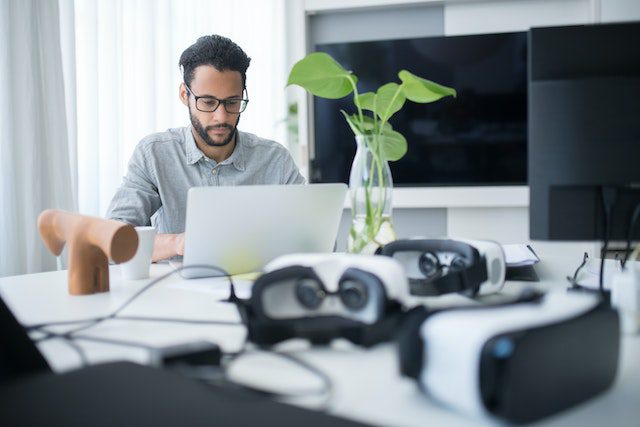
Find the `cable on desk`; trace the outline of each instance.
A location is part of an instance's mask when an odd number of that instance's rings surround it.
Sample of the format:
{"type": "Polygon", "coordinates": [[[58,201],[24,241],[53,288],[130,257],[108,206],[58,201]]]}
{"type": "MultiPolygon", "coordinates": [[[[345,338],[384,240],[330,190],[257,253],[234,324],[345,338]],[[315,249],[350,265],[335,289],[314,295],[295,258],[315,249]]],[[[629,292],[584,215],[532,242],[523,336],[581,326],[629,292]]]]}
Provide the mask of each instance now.
{"type": "Polygon", "coordinates": [[[622,267],[624,268],[628,259],[630,255],[631,249],[631,244],[633,237],[633,233],[639,218],[640,218],[640,203],[638,203],[635,208],[631,217],[627,232],[627,238],[625,250],[625,256],[622,262],[622,267]]]}
{"type": "Polygon", "coordinates": [[[120,320],[143,321],[163,322],[170,323],[198,324],[209,325],[238,326],[244,326],[244,323],[235,321],[213,320],[188,319],[172,318],[156,317],[138,316],[117,316],[111,320],[120,320]]]}
{"type": "MultiPolygon", "coordinates": [[[[298,390],[287,392],[278,392],[235,382],[228,377],[228,372],[231,364],[238,360],[241,356],[257,353],[247,353],[246,348],[242,348],[239,352],[221,354],[230,361],[219,366],[182,368],[178,371],[192,378],[204,381],[210,384],[241,389],[256,394],[267,397],[279,399],[296,399],[314,397],[324,397],[323,407],[325,406],[332,394],[333,384],[329,376],[319,369],[305,361],[289,353],[274,351],[263,348],[259,351],[285,359],[295,364],[320,379],[322,385],[320,389],[307,392],[302,392],[298,390]]],[[[152,346],[141,343],[117,339],[106,338],[75,334],[57,333],[49,331],[40,331],[46,334],[48,338],[60,338],[79,354],[82,368],[89,365],[88,359],[84,350],[77,344],[76,340],[81,340],[116,345],[139,348],[150,351],[157,350],[152,346]]]]}
{"type": "MultiPolygon", "coordinates": [[[[178,271],[193,268],[214,270],[222,274],[216,277],[225,277],[229,278],[230,293],[226,301],[236,304],[240,304],[244,301],[237,297],[233,280],[230,274],[223,269],[213,265],[193,265],[180,267],[153,280],[137,292],[109,315],[71,321],[49,322],[25,327],[27,332],[40,332],[45,336],[33,341],[38,342],[54,338],[58,338],[63,340],[78,353],[83,366],[88,365],[88,360],[84,351],[74,340],[82,340],[142,348],[148,350],[156,350],[153,346],[129,341],[83,335],[78,335],[78,332],[87,330],[107,320],[114,320],[147,321],[234,326],[245,325],[241,322],[215,321],[136,316],[119,316],[119,314],[135,300],[155,285],[178,271]],[[44,329],[53,326],[75,325],[79,323],[85,323],[69,331],[59,333],[44,329]]],[[[241,388],[254,393],[274,398],[285,399],[319,396],[326,396],[327,400],[331,396],[333,385],[329,376],[317,368],[292,354],[269,350],[262,348],[263,352],[283,358],[297,365],[320,379],[323,385],[319,390],[315,390],[309,393],[301,393],[297,391],[286,393],[275,392],[233,382],[226,377],[228,368],[222,367],[224,376],[213,380],[205,378],[200,378],[213,383],[241,388]]],[[[223,353],[232,363],[240,357],[247,354],[246,349],[248,338],[248,333],[240,350],[234,353],[223,353]]]]}
{"type": "MultiPolygon", "coordinates": [[[[74,340],[74,334],[95,326],[106,320],[113,319],[118,319],[138,321],[159,321],[190,324],[206,324],[232,326],[244,325],[242,322],[214,321],[164,318],[129,316],[118,316],[119,313],[137,298],[156,284],[177,272],[190,268],[209,269],[222,273],[221,277],[226,277],[229,279],[230,291],[229,301],[235,302],[240,301],[235,294],[235,288],[232,277],[224,270],[216,266],[202,265],[194,265],[180,267],[155,279],[145,286],[109,315],[86,319],[45,323],[25,327],[26,333],[37,331],[42,333],[46,336],[38,339],[33,339],[36,343],[55,338],[61,339],[78,353],[82,366],[88,365],[88,360],[84,351],[74,340]],[[56,333],[43,328],[53,326],[74,325],[80,323],[87,323],[79,327],[63,333],[56,333]]],[[[116,340],[111,340],[110,344],[131,345],[135,345],[134,343],[116,340]]],[[[98,338],[84,336],[83,339],[91,339],[97,342],[98,338]]],[[[151,347],[144,345],[137,345],[137,346],[149,349],[151,347]]],[[[101,341],[107,342],[105,338],[101,341]]]]}
{"type": "Polygon", "coordinates": [[[604,212],[603,225],[603,237],[604,243],[601,252],[601,260],[599,276],[599,291],[604,300],[608,298],[604,289],[604,271],[605,259],[611,234],[612,210],[615,205],[617,196],[617,189],[614,187],[607,187],[604,186],[600,187],[604,212]]]}
{"type": "MultiPolygon", "coordinates": [[[[235,287],[231,275],[221,268],[211,265],[191,265],[178,268],[159,277],[150,282],[137,292],[109,315],[92,318],[69,321],[49,322],[24,327],[27,332],[31,332],[35,330],[40,330],[45,327],[56,326],[72,325],[80,323],[88,323],[65,333],[69,335],[84,330],[88,329],[106,320],[118,318],[124,319],[125,317],[117,315],[142,294],[149,290],[153,286],[177,272],[188,269],[207,269],[216,271],[222,273],[219,277],[225,277],[229,279],[230,295],[227,301],[236,303],[239,299],[235,293],[235,287]]],[[[209,324],[232,325],[239,325],[243,322],[208,321],[202,320],[202,321],[165,318],[149,318],[138,316],[128,316],[128,320],[146,320],[161,321],[181,323],[196,323],[209,324]]]]}
{"type": "Polygon", "coordinates": [[[71,339],[65,339],[64,342],[73,349],[77,352],[80,358],[81,367],[85,367],[89,365],[89,362],[85,352],[78,344],[71,339]]]}
{"type": "Polygon", "coordinates": [[[69,335],[65,333],[59,333],[48,331],[41,331],[48,336],[46,338],[57,338],[65,340],[69,343],[74,343],[74,340],[82,340],[98,342],[104,343],[124,346],[131,347],[136,347],[145,349],[150,350],[154,350],[155,348],[149,345],[136,342],[129,341],[117,339],[106,338],[89,336],[87,335],[69,335]]]}
{"type": "Polygon", "coordinates": [[[324,397],[324,401],[320,409],[324,409],[332,394],[333,390],[333,383],[329,376],[319,369],[298,357],[286,352],[282,352],[261,348],[260,351],[266,354],[273,355],[284,359],[296,365],[321,380],[322,385],[319,389],[306,392],[295,390],[287,392],[282,392],[265,389],[237,382],[229,378],[228,373],[231,365],[243,356],[255,355],[255,352],[249,353],[244,349],[237,353],[225,353],[224,356],[232,356],[229,362],[221,365],[222,371],[222,375],[217,375],[215,370],[204,371],[196,369],[192,370],[182,370],[181,372],[193,378],[201,380],[213,385],[231,387],[269,398],[288,400],[315,397],[324,397]]]}
{"type": "Polygon", "coordinates": [[[577,278],[579,273],[586,264],[588,260],[588,253],[584,252],[582,263],[578,266],[573,275],[573,277],[567,276],[567,280],[571,283],[573,288],[582,288],[582,286],[578,284],[577,278]]]}

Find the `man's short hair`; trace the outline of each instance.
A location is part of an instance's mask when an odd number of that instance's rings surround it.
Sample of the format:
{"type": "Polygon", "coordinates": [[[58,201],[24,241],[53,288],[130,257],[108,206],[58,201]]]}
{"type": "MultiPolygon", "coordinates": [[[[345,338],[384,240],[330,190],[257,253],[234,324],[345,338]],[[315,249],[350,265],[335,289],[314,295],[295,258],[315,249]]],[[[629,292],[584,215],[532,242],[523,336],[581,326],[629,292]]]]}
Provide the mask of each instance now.
{"type": "Polygon", "coordinates": [[[192,45],[183,52],[180,58],[179,65],[182,69],[184,82],[190,85],[193,79],[195,70],[198,66],[205,65],[210,65],[215,67],[219,71],[224,71],[228,70],[240,72],[244,88],[246,85],[246,72],[250,63],[250,59],[240,47],[228,38],[217,35],[208,35],[201,37],[192,45]]]}

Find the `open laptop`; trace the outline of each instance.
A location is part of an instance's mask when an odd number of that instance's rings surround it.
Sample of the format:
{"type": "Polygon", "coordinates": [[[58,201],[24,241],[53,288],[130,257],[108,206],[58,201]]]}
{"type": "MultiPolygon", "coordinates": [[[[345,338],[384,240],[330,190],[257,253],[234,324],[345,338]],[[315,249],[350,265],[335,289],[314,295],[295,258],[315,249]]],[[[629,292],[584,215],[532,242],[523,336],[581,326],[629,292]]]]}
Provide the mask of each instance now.
{"type": "MultiPolygon", "coordinates": [[[[306,252],[329,252],[333,250],[348,188],[344,183],[333,184],[232,186],[224,187],[194,187],[188,191],[185,231],[185,247],[182,263],[174,261],[170,263],[175,267],[183,266],[212,265],[223,269],[230,274],[259,272],[266,263],[283,254],[306,252]]],[[[212,269],[187,268],[180,272],[184,278],[193,278],[221,275],[212,269]]]]}

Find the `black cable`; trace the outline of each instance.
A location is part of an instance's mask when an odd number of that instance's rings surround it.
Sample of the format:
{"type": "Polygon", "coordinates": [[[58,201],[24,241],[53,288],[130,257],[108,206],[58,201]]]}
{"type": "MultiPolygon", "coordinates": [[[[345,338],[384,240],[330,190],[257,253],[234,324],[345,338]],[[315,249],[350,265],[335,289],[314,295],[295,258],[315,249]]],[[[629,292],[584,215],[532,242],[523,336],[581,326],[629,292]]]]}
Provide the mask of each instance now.
{"type": "MultiPolygon", "coordinates": [[[[244,325],[240,322],[214,321],[132,316],[117,316],[136,299],[156,284],[178,271],[190,268],[211,269],[222,273],[221,277],[229,278],[230,294],[226,301],[238,304],[244,300],[237,297],[232,277],[224,270],[216,266],[202,265],[193,265],[178,268],[155,279],[142,288],[109,315],[86,319],[45,323],[24,327],[28,332],[37,331],[42,333],[46,336],[33,341],[38,342],[53,338],[62,339],[77,352],[80,357],[82,366],[87,366],[89,362],[85,352],[74,340],[82,340],[106,343],[115,345],[130,346],[141,348],[153,351],[154,347],[144,344],[128,341],[82,335],[77,335],[77,333],[95,326],[106,320],[123,320],[169,322],[192,324],[244,325]],[[61,333],[53,332],[42,328],[53,326],[75,325],[79,323],[87,323],[72,330],[61,333]]],[[[290,354],[262,349],[266,353],[275,355],[291,361],[319,378],[324,385],[320,390],[309,393],[292,392],[288,393],[274,392],[232,382],[226,378],[221,379],[226,386],[232,385],[256,393],[273,397],[286,399],[324,395],[330,396],[333,386],[331,379],[325,373],[308,363],[290,354]]],[[[246,353],[245,348],[248,341],[248,331],[242,347],[239,352],[223,354],[235,360],[246,353]]]]}
{"type": "Polygon", "coordinates": [[[601,252],[601,260],[599,276],[599,290],[602,297],[606,299],[606,294],[604,290],[604,268],[606,253],[607,253],[610,236],[612,216],[612,210],[616,200],[617,190],[615,187],[600,187],[604,211],[603,226],[603,237],[604,243],[601,252]]]}
{"type": "MultiPolygon", "coordinates": [[[[321,395],[331,395],[333,388],[333,383],[330,377],[324,372],[314,366],[303,360],[289,353],[272,351],[271,353],[288,360],[299,366],[318,377],[322,382],[324,386],[319,392],[306,394],[306,396],[321,395]]],[[[303,395],[297,394],[297,396],[305,396],[303,395]]],[[[290,397],[296,397],[295,395],[290,397]]]]}
{"type": "Polygon", "coordinates": [[[223,269],[219,267],[211,265],[190,265],[188,266],[183,266],[163,275],[146,285],[139,291],[117,309],[108,317],[113,318],[142,294],[154,285],[177,272],[188,269],[205,269],[217,271],[223,274],[214,277],[225,277],[229,279],[230,289],[230,300],[235,295],[234,284],[231,275],[223,269]]]}
{"type": "Polygon", "coordinates": [[[631,244],[634,230],[640,216],[640,203],[638,203],[635,208],[632,214],[628,228],[627,238],[625,250],[625,256],[622,262],[623,269],[625,266],[631,251],[631,244]]]}
{"type": "Polygon", "coordinates": [[[109,320],[120,320],[143,321],[163,322],[172,323],[198,324],[217,325],[245,325],[242,322],[209,320],[172,318],[139,316],[120,316],[122,315],[111,318],[107,316],[98,318],[55,322],[32,325],[24,328],[29,332],[42,331],[42,328],[53,326],[57,326],[74,325],[80,323],[109,320]]]}
{"type": "MultiPolygon", "coordinates": [[[[241,300],[236,296],[235,287],[231,275],[221,268],[211,265],[191,265],[180,267],[157,278],[150,282],[137,292],[109,315],[92,318],[69,321],[49,322],[24,327],[27,332],[36,330],[40,330],[45,327],[56,326],[71,325],[81,323],[88,323],[87,325],[83,325],[66,333],[68,335],[84,330],[88,329],[108,319],[123,318],[117,315],[133,302],[137,298],[156,284],[177,272],[188,269],[207,269],[216,271],[222,273],[219,277],[225,277],[229,279],[230,291],[229,302],[233,302],[241,300]]],[[[206,321],[194,321],[174,319],[168,318],[163,321],[174,321],[181,323],[195,323],[230,324],[241,324],[240,322],[206,321]]],[[[162,321],[161,318],[150,318],[130,316],[130,320],[147,320],[162,321]]]]}
{"type": "MultiPolygon", "coordinates": [[[[333,383],[330,377],[325,373],[314,366],[290,353],[280,352],[265,348],[261,348],[260,351],[267,354],[277,356],[295,364],[320,379],[323,385],[320,389],[304,393],[299,391],[283,392],[267,390],[249,385],[236,382],[228,378],[228,373],[230,365],[223,367],[224,377],[213,380],[201,378],[215,385],[228,386],[242,389],[263,396],[280,399],[295,399],[300,398],[326,396],[327,400],[331,396],[333,389],[333,383]]],[[[233,357],[231,363],[233,363],[240,359],[240,356],[244,356],[255,355],[256,353],[248,353],[243,349],[233,357]]]]}
{"type": "MultiPolygon", "coordinates": [[[[129,316],[128,316],[118,316],[110,320],[142,321],[157,322],[161,322],[187,324],[211,325],[232,326],[244,326],[243,322],[221,321],[197,320],[185,319],[163,318],[129,316]]],[[[44,329],[47,326],[45,325],[35,330],[45,335],[39,338],[33,339],[36,343],[48,340],[54,338],[71,339],[79,336],[76,333],[87,328],[84,327],[65,332],[54,332],[44,329]]],[[[91,324],[92,327],[95,324],[91,324]]]]}
{"type": "Polygon", "coordinates": [[[81,367],[85,367],[89,365],[89,362],[85,352],[80,346],[71,339],[66,339],[63,341],[77,352],[80,358],[81,367]]]}
{"type": "MultiPolygon", "coordinates": [[[[297,365],[321,380],[323,386],[319,389],[304,394],[298,390],[284,393],[273,391],[235,382],[228,378],[229,365],[221,366],[224,375],[218,379],[203,375],[203,369],[199,368],[188,369],[180,368],[180,372],[194,378],[206,381],[215,385],[230,386],[271,398],[286,399],[301,398],[319,396],[325,396],[329,398],[333,389],[333,383],[329,376],[319,369],[303,360],[288,353],[273,351],[269,349],[261,348],[260,351],[283,358],[297,365]]],[[[150,351],[157,350],[152,346],[141,343],[123,340],[82,335],[70,335],[66,333],[57,333],[49,331],[40,331],[50,338],[58,338],[62,340],[76,351],[80,357],[82,367],[88,366],[89,362],[85,352],[74,340],[80,340],[131,347],[141,348],[150,351]]],[[[256,353],[246,353],[245,344],[240,351],[232,353],[223,353],[222,355],[230,358],[232,363],[238,360],[241,356],[256,353]]]]}
{"type": "Polygon", "coordinates": [[[214,325],[227,325],[244,326],[244,323],[235,321],[211,320],[188,319],[170,318],[158,317],[136,316],[118,316],[111,320],[121,320],[144,321],[162,322],[173,323],[195,324],[214,325]]]}
{"type": "Polygon", "coordinates": [[[46,337],[34,341],[37,342],[44,340],[44,339],[57,338],[65,340],[67,343],[77,345],[73,340],[84,340],[131,347],[143,348],[149,350],[155,350],[155,347],[145,344],[124,340],[89,336],[85,335],[70,335],[66,333],[59,333],[48,331],[41,331],[46,334],[46,337]]]}
{"type": "Polygon", "coordinates": [[[141,348],[152,351],[155,350],[155,347],[149,345],[136,342],[129,341],[117,339],[104,338],[100,337],[95,337],[83,335],[75,335],[69,339],[76,340],[81,340],[90,341],[109,344],[117,345],[129,347],[136,347],[141,348]]]}
{"type": "Polygon", "coordinates": [[[50,322],[31,325],[22,327],[26,330],[24,331],[30,332],[37,331],[44,327],[57,326],[74,325],[80,323],[92,322],[98,319],[106,319],[106,317],[95,317],[97,318],[81,319],[77,320],[61,321],[50,322]]]}
{"type": "Polygon", "coordinates": [[[584,251],[583,260],[582,262],[575,271],[573,275],[573,277],[567,276],[567,280],[572,284],[572,287],[582,287],[578,284],[577,279],[577,277],[582,268],[585,266],[588,260],[588,253],[584,251]]]}
{"type": "Polygon", "coordinates": [[[85,340],[105,343],[115,345],[139,347],[148,350],[152,350],[155,348],[144,344],[120,340],[116,340],[104,338],[85,336],[72,336],[62,333],[56,333],[49,331],[45,331],[39,330],[46,335],[46,337],[38,340],[33,341],[38,342],[47,339],[56,338],[60,339],[76,351],[80,358],[80,367],[83,368],[89,366],[89,361],[84,350],[75,340],[85,340]]]}
{"type": "MultiPolygon", "coordinates": [[[[235,294],[235,289],[233,281],[230,275],[224,270],[216,266],[200,265],[195,265],[191,266],[184,266],[174,270],[155,279],[144,287],[109,315],[94,318],[69,321],[52,322],[34,325],[24,328],[28,332],[37,331],[46,335],[33,341],[40,342],[54,338],[58,338],[63,340],[78,353],[83,367],[88,365],[88,360],[83,350],[78,344],[73,341],[76,333],[93,327],[106,320],[111,319],[136,320],[139,321],[159,321],[192,324],[238,325],[242,325],[242,322],[207,321],[165,318],[150,318],[131,316],[119,316],[117,315],[133,301],[153,286],[176,272],[186,269],[193,268],[200,268],[211,269],[223,273],[223,277],[228,277],[230,286],[230,295],[228,300],[234,302],[241,301],[235,294]],[[57,326],[77,324],[78,323],[88,323],[79,327],[63,333],[56,333],[43,329],[50,326],[57,326]]],[[[130,345],[135,345],[129,342],[115,340],[111,340],[111,344],[130,345]]],[[[84,336],[84,339],[98,339],[84,336]]]]}
{"type": "Polygon", "coordinates": [[[601,294],[601,295],[605,295],[603,281],[604,273],[604,269],[605,259],[608,247],[609,238],[608,234],[606,238],[605,238],[603,247],[601,250],[601,259],[599,275],[599,290],[601,294]]]}

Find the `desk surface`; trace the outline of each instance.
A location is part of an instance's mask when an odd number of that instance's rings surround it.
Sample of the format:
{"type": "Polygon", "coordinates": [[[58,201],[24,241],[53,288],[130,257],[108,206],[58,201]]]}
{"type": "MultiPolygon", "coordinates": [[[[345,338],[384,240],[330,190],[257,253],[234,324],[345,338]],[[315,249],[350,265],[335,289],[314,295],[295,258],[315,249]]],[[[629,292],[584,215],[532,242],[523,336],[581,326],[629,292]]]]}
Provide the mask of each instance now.
{"type": "MultiPolygon", "coordinates": [[[[367,350],[352,345],[344,341],[337,341],[330,347],[311,348],[301,340],[284,343],[284,348],[326,373],[332,379],[334,389],[326,408],[330,413],[377,425],[400,426],[458,426],[501,425],[491,418],[470,418],[430,401],[411,380],[399,377],[395,349],[391,344],[383,344],[367,350]]],[[[111,266],[111,292],[87,296],[70,296],[67,292],[67,271],[0,278],[0,293],[21,323],[26,325],[87,318],[110,314],[150,281],[123,281],[118,266],[111,266]]],[[[240,321],[234,305],[219,301],[229,294],[226,280],[212,278],[185,281],[175,274],[150,288],[123,311],[121,315],[217,321],[240,321]]],[[[625,336],[622,343],[621,362],[616,382],[609,391],[573,409],[544,420],[538,426],[570,426],[635,425],[640,417],[640,336],[625,336]]],[[[125,340],[154,347],[203,340],[215,342],[226,352],[239,351],[245,340],[245,328],[239,325],[186,324],[113,319],[85,331],[86,336],[125,340]]],[[[291,366],[264,354],[238,361],[231,372],[239,378],[253,378],[257,383],[284,382],[292,387],[308,385],[315,379],[291,366]]],[[[114,360],[127,360],[148,364],[150,354],[147,349],[85,341],[78,341],[91,363],[114,360]]],[[[78,367],[81,363],[78,353],[61,340],[42,342],[39,347],[54,370],[60,372],[78,367]]],[[[581,256],[547,262],[544,257],[537,271],[543,280],[537,285],[544,288],[566,286],[564,281],[550,279],[565,276],[575,268],[581,256]]],[[[151,271],[152,279],[171,271],[167,264],[154,264],[151,271]]],[[[527,283],[507,281],[503,293],[516,293],[527,283]]],[[[459,303],[462,297],[454,296],[440,299],[439,304],[459,303]]],[[[248,292],[248,283],[240,283],[239,292],[248,292]]]]}

